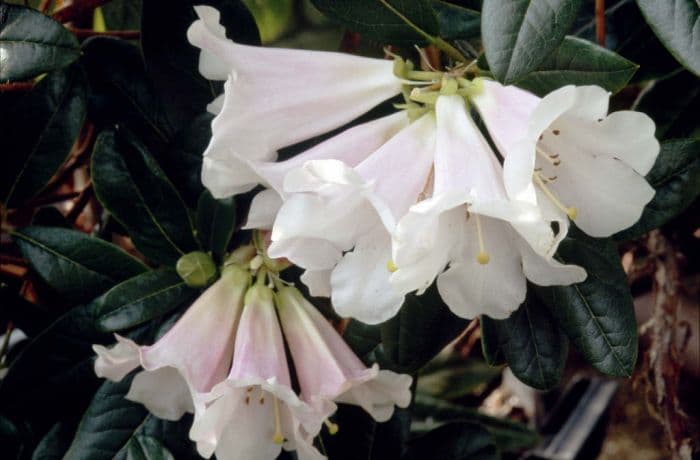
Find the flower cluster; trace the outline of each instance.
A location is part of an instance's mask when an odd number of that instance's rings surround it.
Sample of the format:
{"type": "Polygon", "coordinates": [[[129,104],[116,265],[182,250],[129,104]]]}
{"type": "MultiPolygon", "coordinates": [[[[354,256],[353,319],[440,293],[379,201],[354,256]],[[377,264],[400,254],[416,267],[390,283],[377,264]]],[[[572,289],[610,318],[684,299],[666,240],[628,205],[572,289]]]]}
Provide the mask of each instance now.
{"type": "Polygon", "coordinates": [[[219,460],[274,459],[282,449],[296,450],[298,458],[307,460],[324,458],[313,445],[313,439],[325,425],[332,435],[339,429],[329,418],[337,409],[336,402],[360,406],[379,422],[391,418],[395,406],[407,407],[411,398],[412,377],[364,365],[331,325],[297,289],[281,280],[278,273],[279,264],[255,252],[254,246],[245,246],[233,252],[223,270],[221,277],[200,296],[169,331],[151,346],[141,346],[126,338],[117,335],[117,344],[110,349],[95,344],[96,355],[95,370],[98,376],[118,382],[135,369],[142,368],[133,378],[127,399],[142,403],[155,415],[166,420],[177,420],[187,412],[195,413],[190,435],[202,457],[209,458],[214,452],[219,460]],[[292,383],[290,364],[299,386],[292,383]],[[285,340],[291,356],[291,361],[285,352],[285,340]]]}
{"type": "Polygon", "coordinates": [[[337,313],[369,323],[382,322],[397,313],[407,292],[421,292],[435,281],[443,299],[456,315],[468,318],[483,314],[496,318],[508,317],[525,299],[526,280],[539,285],[566,285],[583,281],[587,275],[581,267],[562,264],[554,258],[559,243],[566,235],[571,221],[592,236],[607,236],[633,225],[655,192],[644,178],[660,152],[653,121],[643,114],[625,110],[608,115],[609,92],[594,86],[565,86],[541,98],[523,90],[481,78],[468,79],[467,67],[459,65],[444,72],[413,70],[412,64],[397,57],[393,61],[319,52],[248,47],[227,40],[216,9],[203,6],[195,8],[199,17],[187,33],[191,43],[201,49],[200,71],[207,77],[226,81],[224,94],[209,107],[214,114],[213,137],[204,155],[202,181],[217,198],[251,190],[258,183],[267,188],[253,197],[247,227],[272,230],[271,256],[286,258],[306,270],[302,278],[313,295],[330,296],[337,313]],[[405,96],[396,113],[352,127],[288,160],[276,162],[276,150],[343,126],[378,104],[399,94],[405,96]],[[487,130],[491,144],[478,127],[477,115],[487,130]]]}

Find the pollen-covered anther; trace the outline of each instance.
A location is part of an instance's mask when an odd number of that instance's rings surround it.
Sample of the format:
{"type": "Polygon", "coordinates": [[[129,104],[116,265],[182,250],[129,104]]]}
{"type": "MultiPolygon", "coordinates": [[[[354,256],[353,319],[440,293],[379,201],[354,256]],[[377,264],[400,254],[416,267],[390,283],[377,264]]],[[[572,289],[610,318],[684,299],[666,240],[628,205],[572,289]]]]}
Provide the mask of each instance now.
{"type": "Polygon", "coordinates": [[[327,419],[323,422],[328,430],[329,434],[333,435],[337,434],[339,430],[339,426],[336,424],[327,419]]]}

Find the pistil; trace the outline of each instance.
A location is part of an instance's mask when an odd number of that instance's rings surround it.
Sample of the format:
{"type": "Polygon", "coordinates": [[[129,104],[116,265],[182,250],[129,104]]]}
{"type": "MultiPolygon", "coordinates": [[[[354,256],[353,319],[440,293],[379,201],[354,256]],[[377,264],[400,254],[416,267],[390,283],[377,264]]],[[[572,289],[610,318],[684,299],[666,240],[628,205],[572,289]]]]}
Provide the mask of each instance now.
{"type": "Polygon", "coordinates": [[[489,263],[490,258],[486,251],[484,242],[482,228],[479,215],[478,214],[474,214],[476,224],[477,232],[479,247],[479,252],[476,259],[479,264],[484,265],[489,263]]]}
{"type": "Polygon", "coordinates": [[[273,411],[274,415],[275,431],[273,435],[273,443],[281,445],[284,441],[284,436],[281,429],[281,422],[279,404],[277,397],[273,396],[273,411]]]}
{"type": "Polygon", "coordinates": [[[339,426],[336,424],[327,419],[324,422],[324,423],[328,430],[329,434],[334,435],[339,431],[339,426]]]}

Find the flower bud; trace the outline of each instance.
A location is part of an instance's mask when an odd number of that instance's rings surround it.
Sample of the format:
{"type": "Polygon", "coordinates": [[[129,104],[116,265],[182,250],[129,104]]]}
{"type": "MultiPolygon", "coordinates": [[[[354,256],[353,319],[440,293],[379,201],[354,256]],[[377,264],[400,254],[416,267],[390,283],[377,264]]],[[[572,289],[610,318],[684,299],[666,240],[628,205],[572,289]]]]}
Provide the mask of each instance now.
{"type": "Polygon", "coordinates": [[[211,257],[211,256],[201,251],[195,251],[184,255],[177,261],[176,270],[179,275],[188,286],[197,288],[206,286],[216,277],[217,269],[211,257]]]}

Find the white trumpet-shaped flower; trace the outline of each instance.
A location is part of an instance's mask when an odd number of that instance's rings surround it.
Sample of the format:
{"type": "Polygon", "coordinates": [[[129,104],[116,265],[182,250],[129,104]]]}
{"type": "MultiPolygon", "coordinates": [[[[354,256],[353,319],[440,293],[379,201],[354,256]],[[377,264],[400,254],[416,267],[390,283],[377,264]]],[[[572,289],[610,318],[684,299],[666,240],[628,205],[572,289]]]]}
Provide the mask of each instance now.
{"type": "Polygon", "coordinates": [[[403,303],[403,296],[392,288],[386,266],[391,257],[391,233],[397,220],[406,213],[422,192],[431,168],[435,133],[435,121],[433,113],[428,113],[402,129],[380,147],[354,166],[335,159],[305,161],[301,167],[289,171],[284,178],[283,191],[286,197],[276,216],[272,230],[269,252],[271,257],[284,257],[309,271],[304,281],[321,291],[330,291],[333,304],[339,314],[354,317],[368,323],[377,323],[392,317],[403,303]]]}
{"type": "Polygon", "coordinates": [[[507,196],[500,163],[466,110],[464,99],[458,95],[440,95],[436,103],[437,131],[434,159],[434,172],[431,196],[413,206],[398,224],[394,233],[392,285],[401,293],[424,290],[437,278],[437,286],[442,298],[455,314],[469,318],[482,314],[497,318],[505,318],[525,300],[526,278],[538,284],[570,284],[585,279],[585,271],[579,267],[559,264],[551,256],[566,230],[565,221],[561,221],[558,235],[552,231],[548,212],[527,201],[510,200],[507,196]]]}
{"type": "Polygon", "coordinates": [[[296,450],[299,458],[303,460],[315,460],[325,458],[312,446],[313,437],[320,431],[323,421],[331,414],[318,412],[299,398],[293,390],[281,331],[274,307],[272,289],[263,285],[253,285],[246,294],[245,305],[236,337],[231,369],[226,379],[214,387],[210,393],[197,396],[207,407],[197,413],[190,432],[190,438],[197,443],[198,453],[208,459],[214,452],[219,460],[268,460],[276,458],[283,447],[287,450],[296,450]]]}
{"type": "Polygon", "coordinates": [[[295,369],[301,390],[301,397],[322,413],[335,412],[335,401],[360,406],[376,420],[382,422],[390,418],[396,406],[404,408],[410,404],[411,396],[410,388],[412,380],[410,376],[386,370],[379,370],[377,363],[370,367],[365,366],[323,316],[302,295],[296,288],[287,286],[281,288],[277,294],[279,316],[295,365],[295,369]]]}
{"type": "Polygon", "coordinates": [[[608,114],[609,93],[597,86],[564,86],[541,99],[521,89],[483,80],[483,90],[471,98],[484,121],[491,136],[504,157],[504,171],[508,192],[511,197],[541,203],[545,200],[562,219],[567,215],[585,232],[596,237],[609,236],[634,224],[640,217],[644,207],[654,196],[654,190],[643,177],[651,169],[659,152],[659,144],[654,136],[655,126],[653,121],[643,113],[631,111],[621,111],[608,114]]]}
{"type": "Polygon", "coordinates": [[[351,121],[386,99],[401,92],[402,80],[393,75],[394,61],[360,57],[339,53],[256,47],[237,44],[226,38],[225,30],[219,23],[219,12],[210,6],[196,6],[195,10],[200,19],[194,22],[188,30],[188,40],[201,49],[200,72],[207,78],[214,80],[226,80],[225,91],[209,108],[218,114],[212,124],[213,136],[204,154],[202,179],[206,187],[218,198],[248,191],[257,184],[257,176],[248,165],[248,161],[274,161],[279,149],[327,132],[351,121]]]}
{"type": "Polygon", "coordinates": [[[140,346],[130,340],[116,335],[118,344],[109,349],[99,345],[92,346],[98,357],[95,363],[96,375],[115,381],[120,381],[130,372],[140,366],[144,369],[135,375],[126,398],[141,403],[157,416],[169,420],[177,420],[186,412],[194,412],[196,394],[210,391],[215,385],[225,379],[231,362],[234,339],[243,304],[243,298],[250,281],[250,274],[237,266],[233,265],[225,269],[221,278],[205,291],[166,334],[151,346],[140,346]]]}

